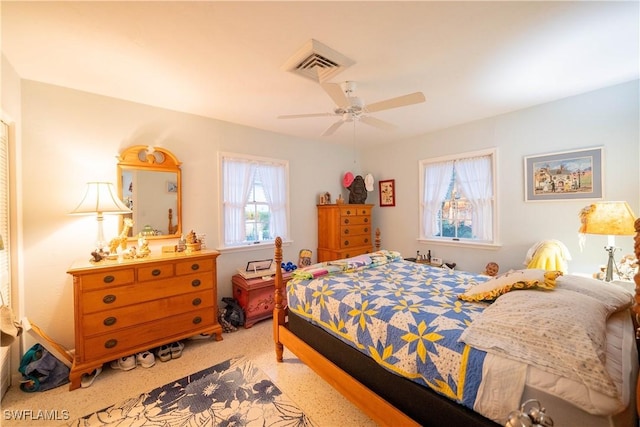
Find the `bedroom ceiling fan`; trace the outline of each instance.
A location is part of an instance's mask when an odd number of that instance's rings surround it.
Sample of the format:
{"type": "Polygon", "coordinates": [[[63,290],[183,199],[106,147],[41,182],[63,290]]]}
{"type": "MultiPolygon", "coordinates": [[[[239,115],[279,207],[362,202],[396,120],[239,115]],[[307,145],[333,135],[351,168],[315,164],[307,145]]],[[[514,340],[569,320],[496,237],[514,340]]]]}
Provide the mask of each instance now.
{"type": "Polygon", "coordinates": [[[322,136],[328,136],[333,134],[340,126],[346,122],[359,121],[382,130],[391,130],[397,127],[393,124],[373,117],[367,114],[390,109],[421,103],[425,101],[425,95],[421,92],[416,92],[409,94],[384,100],[370,104],[365,104],[362,99],[354,95],[356,83],[351,81],[347,81],[342,83],[322,83],[321,86],[324,90],[334,102],[336,106],[332,112],[289,115],[281,115],[277,117],[280,119],[290,119],[316,117],[335,116],[340,118],[322,133],[322,136]]]}

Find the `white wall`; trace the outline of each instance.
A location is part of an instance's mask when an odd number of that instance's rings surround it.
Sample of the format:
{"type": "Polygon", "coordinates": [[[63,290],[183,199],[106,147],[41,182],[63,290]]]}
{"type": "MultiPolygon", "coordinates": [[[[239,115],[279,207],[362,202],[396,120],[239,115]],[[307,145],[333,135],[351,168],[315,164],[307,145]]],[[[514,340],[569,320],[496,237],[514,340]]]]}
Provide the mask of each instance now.
{"type": "MultiPolygon", "coordinates": [[[[640,215],[640,184],[639,85],[638,80],[631,82],[523,110],[454,127],[406,141],[370,150],[362,154],[362,162],[373,172],[376,179],[395,179],[398,194],[395,207],[376,208],[373,223],[381,228],[384,247],[394,248],[409,256],[415,256],[416,250],[456,262],[462,269],[481,272],[488,261],[498,261],[502,272],[512,268],[521,268],[528,249],[538,240],[557,239],[565,243],[574,258],[568,265],[571,272],[591,273],[608,259],[603,248],[606,243],[606,236],[588,236],[586,249],[582,253],[578,245],[579,211],[591,201],[524,202],[524,187],[523,158],[527,156],[600,146],[604,146],[604,200],[627,200],[637,216],[640,215]],[[418,161],[422,159],[472,151],[491,147],[498,147],[498,176],[500,249],[470,249],[433,244],[418,244],[418,161]]],[[[622,247],[616,257],[633,252],[633,237],[617,237],[616,245],[622,247]]]]}
{"type": "MultiPolygon", "coordinates": [[[[353,149],[306,141],[196,116],[160,109],[30,81],[22,81],[24,163],[21,172],[25,182],[22,203],[24,207],[25,314],[62,344],[73,348],[73,303],[72,280],[65,272],[74,260],[89,257],[96,238],[96,222],[94,217],[70,216],[66,214],[80,201],[86,181],[101,180],[117,182],[116,156],[123,148],[133,145],[150,145],[163,147],[173,152],[182,163],[183,207],[183,229],[207,234],[206,243],[210,249],[218,245],[218,186],[217,155],[218,151],[237,152],[290,160],[291,226],[292,245],[285,248],[284,257],[295,262],[301,248],[316,248],[316,195],[327,190],[335,196],[340,190],[340,180],[344,171],[353,166],[353,149]]],[[[225,253],[218,258],[218,297],[231,296],[231,276],[238,267],[245,266],[247,261],[274,257],[272,248],[245,252],[225,253]]],[[[117,235],[117,224],[114,217],[105,217],[105,236],[107,240],[117,235]]]]}

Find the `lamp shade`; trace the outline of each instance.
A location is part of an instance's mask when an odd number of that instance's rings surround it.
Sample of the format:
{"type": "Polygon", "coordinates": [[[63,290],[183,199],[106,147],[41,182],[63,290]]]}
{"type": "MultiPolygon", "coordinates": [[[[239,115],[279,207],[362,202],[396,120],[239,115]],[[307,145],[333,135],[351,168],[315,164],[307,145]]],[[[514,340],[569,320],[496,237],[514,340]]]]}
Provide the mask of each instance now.
{"type": "Polygon", "coordinates": [[[130,213],[131,211],[118,197],[114,190],[113,184],[106,182],[88,182],[85,194],[78,206],[69,213],[72,214],[117,214],[130,213]]]}
{"type": "Polygon", "coordinates": [[[580,213],[581,226],[579,230],[581,234],[622,235],[634,235],[635,231],[634,226],[635,216],[629,205],[623,201],[616,201],[612,202],[598,202],[585,207],[580,213]]]}

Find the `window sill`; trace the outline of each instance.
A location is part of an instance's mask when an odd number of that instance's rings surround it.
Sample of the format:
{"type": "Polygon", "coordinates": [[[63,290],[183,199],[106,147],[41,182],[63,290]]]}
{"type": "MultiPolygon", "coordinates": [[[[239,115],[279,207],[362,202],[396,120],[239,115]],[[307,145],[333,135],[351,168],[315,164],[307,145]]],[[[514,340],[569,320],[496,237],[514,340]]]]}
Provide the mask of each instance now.
{"type": "MultiPolygon", "coordinates": [[[[243,252],[268,249],[273,249],[275,246],[275,242],[269,241],[271,242],[266,242],[252,243],[243,245],[219,247],[215,249],[221,253],[226,253],[243,252]]],[[[289,240],[283,240],[282,247],[290,246],[293,242],[289,240]]]]}
{"type": "Polygon", "coordinates": [[[418,241],[420,243],[439,244],[437,245],[456,247],[473,248],[493,250],[499,250],[502,246],[501,244],[497,243],[475,242],[471,241],[456,241],[449,239],[425,239],[419,238],[418,241]]]}

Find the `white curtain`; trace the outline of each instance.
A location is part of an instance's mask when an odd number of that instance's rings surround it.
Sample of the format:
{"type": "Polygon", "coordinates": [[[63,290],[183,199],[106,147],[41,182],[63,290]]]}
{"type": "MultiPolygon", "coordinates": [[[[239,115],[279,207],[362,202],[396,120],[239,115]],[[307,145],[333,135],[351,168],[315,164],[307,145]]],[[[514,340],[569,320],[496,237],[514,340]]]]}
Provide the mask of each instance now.
{"type": "Polygon", "coordinates": [[[454,164],[452,160],[447,162],[428,164],[425,168],[423,206],[423,216],[422,220],[424,231],[424,237],[428,238],[432,237],[440,231],[438,224],[438,212],[440,211],[442,202],[445,198],[451,180],[454,164]]]}
{"type": "Polygon", "coordinates": [[[286,206],[287,198],[285,168],[281,165],[271,165],[263,164],[258,167],[258,171],[262,182],[266,200],[270,207],[270,212],[269,233],[272,238],[279,236],[284,239],[288,238],[287,233],[287,220],[286,216],[287,212],[286,206]]]}
{"type": "Polygon", "coordinates": [[[226,158],[223,161],[223,175],[224,237],[225,245],[232,245],[246,240],[246,232],[244,224],[244,210],[257,165],[246,160],[226,158]]]}
{"type": "Polygon", "coordinates": [[[456,181],[462,192],[473,208],[472,219],[474,237],[480,240],[492,240],[493,233],[492,226],[492,200],[493,196],[491,159],[488,155],[480,157],[463,159],[456,161],[456,181]]]}

